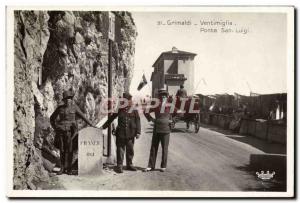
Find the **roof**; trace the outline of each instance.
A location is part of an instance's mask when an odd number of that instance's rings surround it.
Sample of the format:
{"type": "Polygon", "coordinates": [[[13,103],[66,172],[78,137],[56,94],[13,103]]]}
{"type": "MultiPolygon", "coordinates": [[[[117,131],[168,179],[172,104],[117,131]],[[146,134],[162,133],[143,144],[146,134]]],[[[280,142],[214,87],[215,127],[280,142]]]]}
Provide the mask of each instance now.
{"type": "Polygon", "coordinates": [[[162,52],[158,58],[156,60],[152,66],[152,67],[156,67],[155,66],[160,59],[162,57],[167,55],[171,55],[186,56],[193,56],[193,57],[197,55],[197,54],[189,52],[178,50],[177,48],[173,47],[171,51],[162,52]]]}

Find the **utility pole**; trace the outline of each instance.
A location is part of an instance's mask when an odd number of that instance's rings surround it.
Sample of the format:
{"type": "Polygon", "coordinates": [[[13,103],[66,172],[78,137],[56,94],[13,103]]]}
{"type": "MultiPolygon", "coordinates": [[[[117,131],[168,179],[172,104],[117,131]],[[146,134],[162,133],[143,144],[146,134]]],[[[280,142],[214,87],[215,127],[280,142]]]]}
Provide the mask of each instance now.
{"type": "MultiPolygon", "coordinates": [[[[109,41],[108,66],[108,96],[109,100],[108,103],[108,107],[109,111],[111,110],[112,106],[112,101],[111,103],[112,95],[112,50],[113,46],[112,46],[115,39],[115,16],[113,13],[109,12],[109,30],[108,35],[109,41]]],[[[111,131],[111,125],[108,126],[107,137],[107,152],[108,158],[111,157],[111,138],[112,140],[111,131]]],[[[110,117],[112,113],[108,113],[108,117],[110,117]]]]}
{"type": "MultiPolygon", "coordinates": [[[[112,89],[112,62],[111,58],[112,48],[112,42],[109,38],[109,52],[108,57],[109,55],[108,64],[108,99],[109,97],[108,104],[108,108],[109,112],[110,112],[111,108],[112,104],[111,106],[112,89]]],[[[108,138],[107,139],[107,154],[109,158],[111,155],[111,125],[108,126],[107,134],[108,138]]],[[[109,118],[111,115],[111,113],[107,113],[109,118]]]]}

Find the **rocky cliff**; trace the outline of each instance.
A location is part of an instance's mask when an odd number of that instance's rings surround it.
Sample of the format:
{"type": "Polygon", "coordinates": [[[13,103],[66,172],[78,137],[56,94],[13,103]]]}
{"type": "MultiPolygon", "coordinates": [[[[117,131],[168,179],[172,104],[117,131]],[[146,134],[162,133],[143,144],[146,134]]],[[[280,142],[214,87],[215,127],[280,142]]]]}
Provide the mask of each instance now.
{"type": "MultiPolygon", "coordinates": [[[[56,11],[15,11],[14,65],[14,80],[15,88],[14,96],[14,189],[36,189],[39,181],[47,181],[48,173],[44,168],[41,153],[41,149],[46,139],[49,143],[53,142],[53,130],[50,126],[49,117],[62,99],[62,92],[68,89],[73,89],[75,93],[74,100],[84,112],[89,119],[96,123],[104,116],[100,111],[100,102],[107,96],[108,46],[108,12],[56,11]]],[[[118,96],[129,87],[132,76],[135,41],[137,33],[131,14],[127,12],[114,12],[116,16],[116,30],[117,40],[113,43],[112,50],[113,58],[112,62],[113,66],[113,95],[118,96]]]]}

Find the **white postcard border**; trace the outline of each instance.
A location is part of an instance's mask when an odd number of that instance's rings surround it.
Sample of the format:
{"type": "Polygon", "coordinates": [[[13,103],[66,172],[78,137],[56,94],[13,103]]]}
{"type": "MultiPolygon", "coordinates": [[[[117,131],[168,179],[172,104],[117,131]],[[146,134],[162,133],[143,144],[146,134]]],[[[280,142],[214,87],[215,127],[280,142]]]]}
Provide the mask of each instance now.
{"type": "Polygon", "coordinates": [[[7,31],[6,40],[6,113],[6,131],[7,173],[6,179],[7,185],[7,196],[10,197],[114,197],[203,197],[269,197],[293,197],[294,195],[294,138],[295,134],[294,129],[294,101],[295,97],[294,92],[294,80],[295,74],[294,59],[294,7],[290,6],[272,6],[268,7],[264,6],[238,6],[234,7],[230,6],[207,6],[203,7],[185,6],[165,6],[155,7],[151,6],[147,7],[143,6],[88,6],[84,7],[80,6],[11,6],[6,8],[6,27],[7,31]],[[84,11],[93,10],[99,10],[103,11],[118,10],[149,12],[159,11],[164,12],[222,12],[249,13],[253,12],[276,13],[287,13],[287,105],[287,192],[226,192],[204,191],[114,191],[110,191],[66,190],[13,190],[13,130],[14,86],[14,18],[13,14],[14,10],[80,10],[84,11]]]}

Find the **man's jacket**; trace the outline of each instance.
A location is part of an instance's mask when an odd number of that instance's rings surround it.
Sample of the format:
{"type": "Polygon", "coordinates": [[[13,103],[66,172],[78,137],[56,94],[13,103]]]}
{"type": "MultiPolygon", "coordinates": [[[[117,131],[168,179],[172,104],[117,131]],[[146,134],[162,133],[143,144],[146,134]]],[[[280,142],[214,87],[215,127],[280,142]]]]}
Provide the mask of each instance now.
{"type": "Polygon", "coordinates": [[[148,121],[153,121],[154,123],[154,132],[159,133],[169,133],[171,132],[170,128],[170,124],[172,120],[172,113],[174,113],[176,112],[176,108],[174,108],[174,112],[171,112],[171,107],[166,105],[165,107],[161,101],[159,105],[159,106],[155,108],[148,109],[147,113],[145,110],[144,114],[148,121]],[[153,112],[154,112],[155,116],[155,118],[154,118],[149,114],[153,112]]]}
{"type": "Polygon", "coordinates": [[[57,107],[57,108],[51,116],[50,118],[50,122],[53,128],[58,131],[70,131],[71,129],[72,128],[77,127],[76,122],[76,116],[77,116],[82,119],[90,125],[92,125],[92,124],[84,115],[80,109],[76,104],[73,104],[69,106],[63,105],[57,107]]]}
{"type": "Polygon", "coordinates": [[[179,89],[176,94],[176,96],[181,97],[187,97],[187,91],[184,89],[179,89]]]}
{"type": "Polygon", "coordinates": [[[125,108],[119,109],[117,113],[113,113],[104,124],[103,127],[105,129],[111,124],[114,119],[118,117],[118,125],[116,131],[116,136],[120,138],[133,138],[137,136],[137,134],[140,134],[141,132],[141,127],[140,118],[137,110],[133,110],[132,112],[129,112],[130,107],[125,108]]]}

